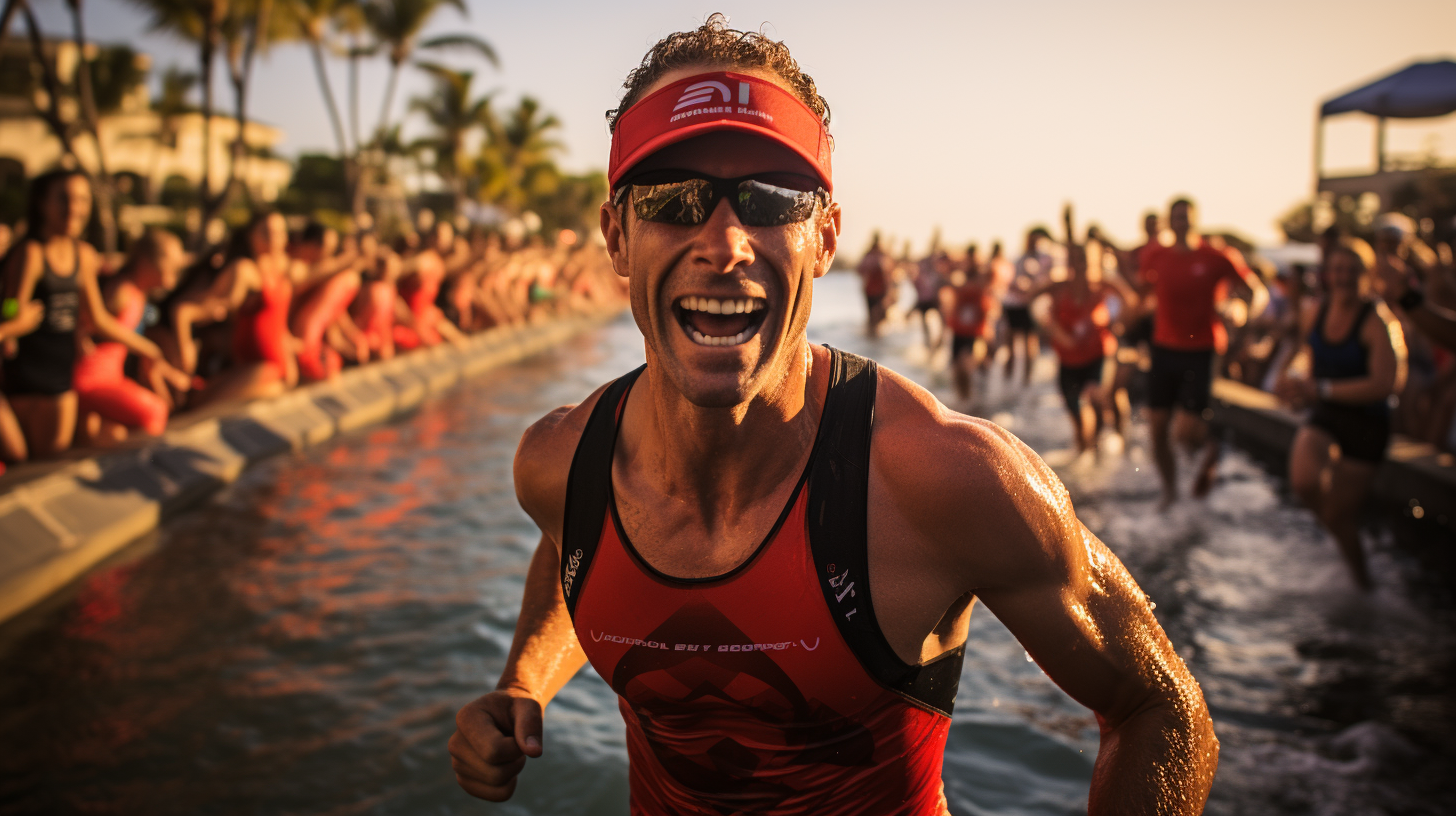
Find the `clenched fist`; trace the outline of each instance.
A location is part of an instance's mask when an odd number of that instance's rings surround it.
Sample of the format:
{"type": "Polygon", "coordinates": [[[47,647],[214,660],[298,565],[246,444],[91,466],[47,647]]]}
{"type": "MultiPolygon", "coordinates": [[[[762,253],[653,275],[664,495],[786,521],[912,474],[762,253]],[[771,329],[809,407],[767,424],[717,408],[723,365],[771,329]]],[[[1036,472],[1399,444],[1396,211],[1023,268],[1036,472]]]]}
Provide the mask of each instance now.
{"type": "Polygon", "coordinates": [[[457,729],[447,744],[457,782],[467,793],[482,799],[499,802],[509,799],[514,792],[518,776],[528,758],[542,755],[542,709],[538,702],[517,692],[496,691],[485,695],[467,705],[456,714],[457,729]]]}

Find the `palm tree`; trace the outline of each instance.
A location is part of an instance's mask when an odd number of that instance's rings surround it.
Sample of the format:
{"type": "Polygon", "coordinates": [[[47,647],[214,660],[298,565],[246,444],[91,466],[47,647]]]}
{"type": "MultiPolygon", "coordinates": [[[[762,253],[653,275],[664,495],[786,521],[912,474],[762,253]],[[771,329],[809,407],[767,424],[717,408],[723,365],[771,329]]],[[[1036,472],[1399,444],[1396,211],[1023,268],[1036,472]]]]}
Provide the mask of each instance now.
{"type": "Polygon", "coordinates": [[[535,200],[553,193],[560,184],[561,176],[554,160],[564,146],[549,135],[562,125],[557,117],[544,111],[537,100],[525,95],[515,108],[508,112],[504,123],[492,117],[487,125],[487,137],[476,163],[480,181],[480,197],[517,213],[524,211],[535,200]]]}
{"type": "Polygon", "coordinates": [[[201,144],[202,158],[200,187],[199,194],[205,210],[211,198],[211,122],[213,111],[213,73],[216,54],[222,42],[224,23],[228,20],[232,0],[130,0],[135,5],[151,14],[150,28],[154,31],[164,31],[197,44],[201,93],[202,134],[201,144]]]}
{"type": "Polygon", "coordinates": [[[430,19],[441,6],[447,4],[453,7],[463,16],[469,16],[464,0],[374,0],[364,7],[366,20],[382,48],[387,49],[391,69],[376,131],[376,138],[381,137],[388,129],[400,68],[412,59],[417,48],[429,50],[464,49],[477,53],[493,66],[498,68],[499,62],[493,47],[481,38],[468,34],[444,35],[417,43],[418,36],[430,19]]]}
{"type": "Polygon", "coordinates": [[[276,6],[274,0],[232,0],[220,30],[225,47],[225,59],[234,93],[234,113],[236,132],[229,156],[229,176],[220,196],[206,205],[207,216],[222,210],[239,185],[240,166],[244,157],[252,154],[246,143],[246,130],[248,122],[247,103],[255,56],[275,42],[288,39],[295,33],[296,27],[289,8],[276,6]]]}
{"type": "Polygon", "coordinates": [[[466,194],[464,177],[468,167],[464,152],[465,141],[474,130],[488,128],[492,122],[491,93],[473,100],[471,86],[474,76],[473,72],[453,70],[433,63],[420,63],[418,67],[435,77],[435,93],[412,98],[409,110],[423,114],[433,128],[433,133],[423,141],[434,151],[436,158],[436,172],[455,195],[457,213],[463,209],[466,194]]]}
{"type": "Polygon", "coordinates": [[[342,118],[327,72],[324,57],[324,40],[330,26],[342,16],[346,7],[353,4],[354,0],[289,0],[299,32],[307,43],[337,144],[340,158],[347,162],[350,154],[342,118]]]}

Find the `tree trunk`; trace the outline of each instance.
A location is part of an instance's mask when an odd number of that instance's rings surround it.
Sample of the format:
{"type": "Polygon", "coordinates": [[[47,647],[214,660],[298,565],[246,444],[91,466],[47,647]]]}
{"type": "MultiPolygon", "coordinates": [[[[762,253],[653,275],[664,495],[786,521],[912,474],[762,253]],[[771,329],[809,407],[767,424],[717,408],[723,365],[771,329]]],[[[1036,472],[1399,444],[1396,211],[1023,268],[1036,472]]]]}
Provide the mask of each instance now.
{"type": "Polygon", "coordinates": [[[82,0],[69,0],[67,5],[71,12],[73,25],[73,41],[78,51],[77,76],[77,86],[82,118],[95,143],[97,168],[92,183],[96,201],[98,217],[102,231],[104,252],[111,253],[117,249],[117,226],[114,185],[106,164],[104,147],[99,134],[99,117],[94,98],[90,60],[86,59],[82,0]]]}
{"type": "Polygon", "coordinates": [[[202,123],[202,162],[198,200],[200,221],[197,235],[193,236],[193,244],[198,249],[204,248],[206,240],[208,210],[211,199],[211,163],[213,96],[213,65],[217,27],[210,9],[205,23],[200,48],[200,81],[202,85],[202,103],[201,107],[202,123]]]}
{"type": "Polygon", "coordinates": [[[337,143],[341,160],[347,162],[349,154],[347,141],[341,116],[327,75],[321,41],[310,37],[309,46],[315,69],[337,143]]]}
{"type": "Polygon", "coordinates": [[[9,26],[13,17],[23,2],[23,0],[6,0],[3,10],[0,14],[0,42],[8,37],[9,26]]]}
{"type": "Polygon", "coordinates": [[[392,60],[390,76],[387,82],[386,91],[381,110],[375,137],[376,144],[382,142],[388,129],[389,117],[397,85],[398,76],[402,62],[392,60]]]}

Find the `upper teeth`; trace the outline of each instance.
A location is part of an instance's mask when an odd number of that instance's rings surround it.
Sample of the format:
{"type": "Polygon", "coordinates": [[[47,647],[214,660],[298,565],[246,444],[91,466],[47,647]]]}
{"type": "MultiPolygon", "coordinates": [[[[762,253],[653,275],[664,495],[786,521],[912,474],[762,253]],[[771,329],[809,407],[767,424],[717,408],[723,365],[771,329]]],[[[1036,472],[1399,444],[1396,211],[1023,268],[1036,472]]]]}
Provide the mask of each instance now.
{"type": "Polygon", "coordinates": [[[681,301],[682,308],[689,311],[699,311],[714,314],[727,314],[748,313],[760,308],[759,302],[755,298],[732,299],[719,299],[691,296],[686,296],[681,301]]]}

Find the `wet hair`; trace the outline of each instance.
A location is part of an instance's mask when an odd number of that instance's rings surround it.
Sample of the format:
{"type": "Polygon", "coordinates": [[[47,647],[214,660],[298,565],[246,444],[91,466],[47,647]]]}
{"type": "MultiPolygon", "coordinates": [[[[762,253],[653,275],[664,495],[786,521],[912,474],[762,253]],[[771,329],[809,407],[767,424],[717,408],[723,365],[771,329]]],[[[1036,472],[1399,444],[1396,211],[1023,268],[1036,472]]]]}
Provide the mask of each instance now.
{"type": "Polygon", "coordinates": [[[715,12],[699,27],[690,31],[672,33],[657,42],[645,55],[640,65],[629,73],[624,84],[624,93],[617,107],[606,112],[609,130],[614,131],[620,115],[639,101],[648,87],[670,71],[688,67],[725,67],[731,69],[767,69],[780,77],[792,92],[816,114],[827,130],[831,116],[827,101],[819,94],[813,78],[804,73],[785,45],[759,32],[743,32],[728,27],[728,17],[715,12]]]}

